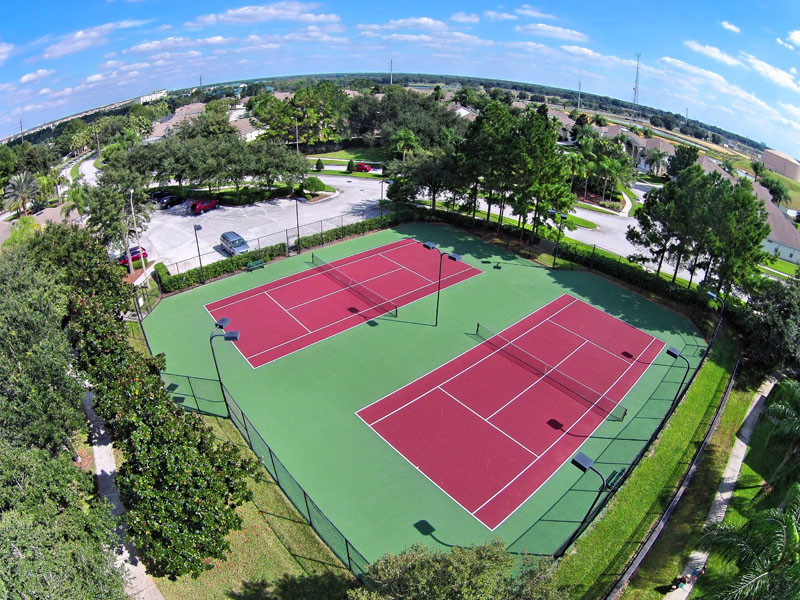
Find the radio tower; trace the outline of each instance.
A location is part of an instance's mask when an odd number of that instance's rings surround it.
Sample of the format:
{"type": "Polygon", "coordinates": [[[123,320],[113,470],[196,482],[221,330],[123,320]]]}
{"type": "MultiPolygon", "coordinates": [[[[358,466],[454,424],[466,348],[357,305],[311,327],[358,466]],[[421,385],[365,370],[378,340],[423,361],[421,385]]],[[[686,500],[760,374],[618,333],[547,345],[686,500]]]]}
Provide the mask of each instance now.
{"type": "Polygon", "coordinates": [[[393,59],[390,59],[390,85],[394,84],[393,83],[393,59]]]}
{"type": "Polygon", "coordinates": [[[640,59],[641,53],[637,51],[636,56],[637,60],[635,81],[633,102],[634,106],[634,118],[636,113],[639,100],[639,81],[640,59]]]}

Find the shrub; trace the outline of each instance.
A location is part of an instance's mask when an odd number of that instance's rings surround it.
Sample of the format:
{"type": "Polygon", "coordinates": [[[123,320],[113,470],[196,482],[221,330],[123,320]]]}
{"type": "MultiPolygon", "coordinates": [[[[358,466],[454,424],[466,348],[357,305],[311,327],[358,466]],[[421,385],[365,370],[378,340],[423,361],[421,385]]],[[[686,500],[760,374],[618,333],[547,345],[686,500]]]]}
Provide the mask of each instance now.
{"type": "Polygon", "coordinates": [[[325,190],[325,185],[319,178],[311,176],[307,178],[304,183],[304,189],[310,192],[320,192],[325,190]]]}
{"type": "Polygon", "coordinates": [[[324,168],[324,166],[323,161],[319,158],[318,158],[315,165],[315,168],[317,172],[321,172],[324,168]]]}
{"type": "MultiPolygon", "coordinates": [[[[268,261],[286,254],[286,243],[281,243],[273,246],[252,250],[243,254],[221,260],[204,266],[203,271],[206,279],[212,279],[227,273],[233,273],[246,267],[247,263],[260,259],[268,261]]],[[[175,275],[170,275],[163,263],[157,263],[154,268],[162,293],[170,293],[180,291],[202,283],[202,275],[200,267],[175,275]]]]}
{"type": "Polygon", "coordinates": [[[348,162],[346,169],[347,172],[351,172],[355,170],[355,164],[353,160],[351,158],[348,162]]]}

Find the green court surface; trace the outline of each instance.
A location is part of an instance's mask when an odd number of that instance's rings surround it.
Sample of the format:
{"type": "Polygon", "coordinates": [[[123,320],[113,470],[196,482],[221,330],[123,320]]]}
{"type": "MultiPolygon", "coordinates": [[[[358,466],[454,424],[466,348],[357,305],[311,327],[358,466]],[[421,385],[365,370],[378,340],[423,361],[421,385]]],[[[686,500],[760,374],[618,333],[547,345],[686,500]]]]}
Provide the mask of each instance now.
{"type": "MultiPolygon", "coordinates": [[[[473,334],[478,321],[498,332],[566,292],[649,333],[684,352],[694,368],[706,344],[689,320],[589,272],[552,271],[445,225],[413,223],[316,250],[329,261],[410,236],[462,254],[465,261],[484,273],[442,291],[439,327],[433,328],[435,294],[400,308],[397,318],[383,317],[348,330],[254,370],[232,345],[217,339],[216,351],[225,385],[281,461],[332,522],[370,562],[386,552],[398,552],[417,541],[438,549],[502,538],[511,552],[553,553],[578,526],[595,497],[599,478],[591,472],[585,475],[567,462],[524,504],[493,532],[456,504],[363,423],[354,413],[480,343],[473,334]],[[433,535],[422,535],[413,525],[423,519],[435,528],[433,535]]],[[[168,372],[208,378],[216,377],[207,339],[214,325],[203,304],[312,267],[310,252],[274,263],[258,271],[233,276],[163,299],[144,323],[153,351],[166,353],[168,372]]],[[[596,466],[605,476],[630,464],[664,416],[684,374],[684,362],[671,359],[663,351],[621,404],[629,410],[623,422],[606,421],[580,449],[597,460],[596,466]]],[[[502,372],[485,372],[486,378],[503,378],[502,372]]]]}

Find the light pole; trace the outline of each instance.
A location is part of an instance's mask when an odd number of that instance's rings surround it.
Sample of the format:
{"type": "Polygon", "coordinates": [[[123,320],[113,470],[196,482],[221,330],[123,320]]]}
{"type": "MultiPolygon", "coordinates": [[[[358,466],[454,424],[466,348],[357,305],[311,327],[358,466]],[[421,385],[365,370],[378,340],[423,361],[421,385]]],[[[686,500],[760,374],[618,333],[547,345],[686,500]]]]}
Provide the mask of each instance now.
{"type": "Polygon", "coordinates": [[[298,121],[297,117],[294,117],[295,122],[296,152],[297,154],[301,153],[299,151],[299,144],[298,125],[298,121]]]}
{"type": "Polygon", "coordinates": [[[296,194],[295,195],[296,216],[297,238],[297,250],[298,254],[301,251],[300,242],[299,214],[299,201],[296,194]]]}
{"type": "Polygon", "coordinates": [[[196,242],[197,252],[199,262],[201,271],[201,279],[203,284],[205,284],[204,271],[199,246],[198,236],[197,232],[203,229],[200,224],[194,224],[194,233],[196,242]]]}
{"type": "Polygon", "coordinates": [[[674,359],[681,358],[686,364],[686,368],[680,385],[673,400],[673,409],[675,407],[681,392],[687,376],[690,369],[691,368],[688,359],[681,354],[681,352],[674,347],[669,346],[666,351],[667,354],[674,359]]]}
{"type": "Polygon", "coordinates": [[[238,341],[240,335],[240,331],[225,332],[224,328],[230,323],[230,319],[223,317],[215,322],[214,330],[212,330],[210,337],[210,345],[213,359],[218,379],[223,400],[225,403],[228,416],[230,416],[230,410],[228,406],[218,364],[215,353],[213,342],[216,337],[224,337],[224,341],[238,341]]]}
{"type": "Polygon", "coordinates": [[[424,242],[422,246],[428,250],[436,250],[440,256],[437,289],[436,310],[434,327],[438,326],[438,322],[439,306],[441,286],[442,270],[442,265],[444,257],[446,256],[452,261],[457,262],[462,259],[461,255],[454,253],[443,252],[437,248],[435,244],[431,242],[424,242]]]}
{"type": "MultiPolygon", "coordinates": [[[[129,199],[131,208],[135,234],[140,253],[140,261],[142,264],[142,269],[146,271],[146,266],[141,245],[139,238],[138,226],[137,225],[135,213],[134,206],[132,198],[134,190],[130,188],[130,195],[129,199]]],[[[131,258],[129,255],[129,261],[131,258]]]]}
{"type": "Polygon", "coordinates": [[[720,317],[719,319],[718,326],[722,323],[724,310],[725,310],[725,301],[723,297],[711,291],[707,291],[707,295],[721,302],[722,306],[719,313],[720,317]]]}
{"type": "Polygon", "coordinates": [[[566,545],[567,546],[572,543],[573,539],[579,532],[581,528],[591,514],[601,495],[607,489],[607,483],[605,477],[593,466],[595,461],[583,453],[579,452],[571,459],[571,464],[576,467],[584,473],[590,470],[597,474],[602,479],[602,485],[597,494],[592,504],[586,514],[583,518],[580,525],[566,545]]]}
{"type": "Polygon", "coordinates": [[[554,254],[553,264],[552,268],[555,268],[556,264],[557,258],[560,242],[560,238],[562,234],[564,221],[568,218],[568,215],[564,213],[560,213],[554,210],[547,210],[548,214],[553,220],[555,223],[555,217],[558,216],[559,217],[558,224],[559,222],[558,231],[557,242],[554,254]]]}

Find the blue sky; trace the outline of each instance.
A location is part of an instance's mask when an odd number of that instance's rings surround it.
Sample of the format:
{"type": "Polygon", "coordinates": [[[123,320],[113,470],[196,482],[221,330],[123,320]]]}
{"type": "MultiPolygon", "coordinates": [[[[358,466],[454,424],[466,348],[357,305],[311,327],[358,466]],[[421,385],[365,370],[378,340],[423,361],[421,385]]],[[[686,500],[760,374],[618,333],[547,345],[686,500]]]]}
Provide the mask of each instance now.
{"type": "Polygon", "coordinates": [[[641,52],[640,103],[684,114],[747,136],[800,158],[800,2],[790,1],[595,2],[584,0],[522,4],[399,2],[279,2],[260,4],[198,0],[6,0],[0,34],[0,138],[19,129],[19,119],[25,128],[86,109],[165,88],[180,88],[204,83],[278,75],[333,72],[387,71],[390,58],[398,71],[493,77],[577,89],[579,79],[585,91],[632,101],[636,53],[641,52]]]}

